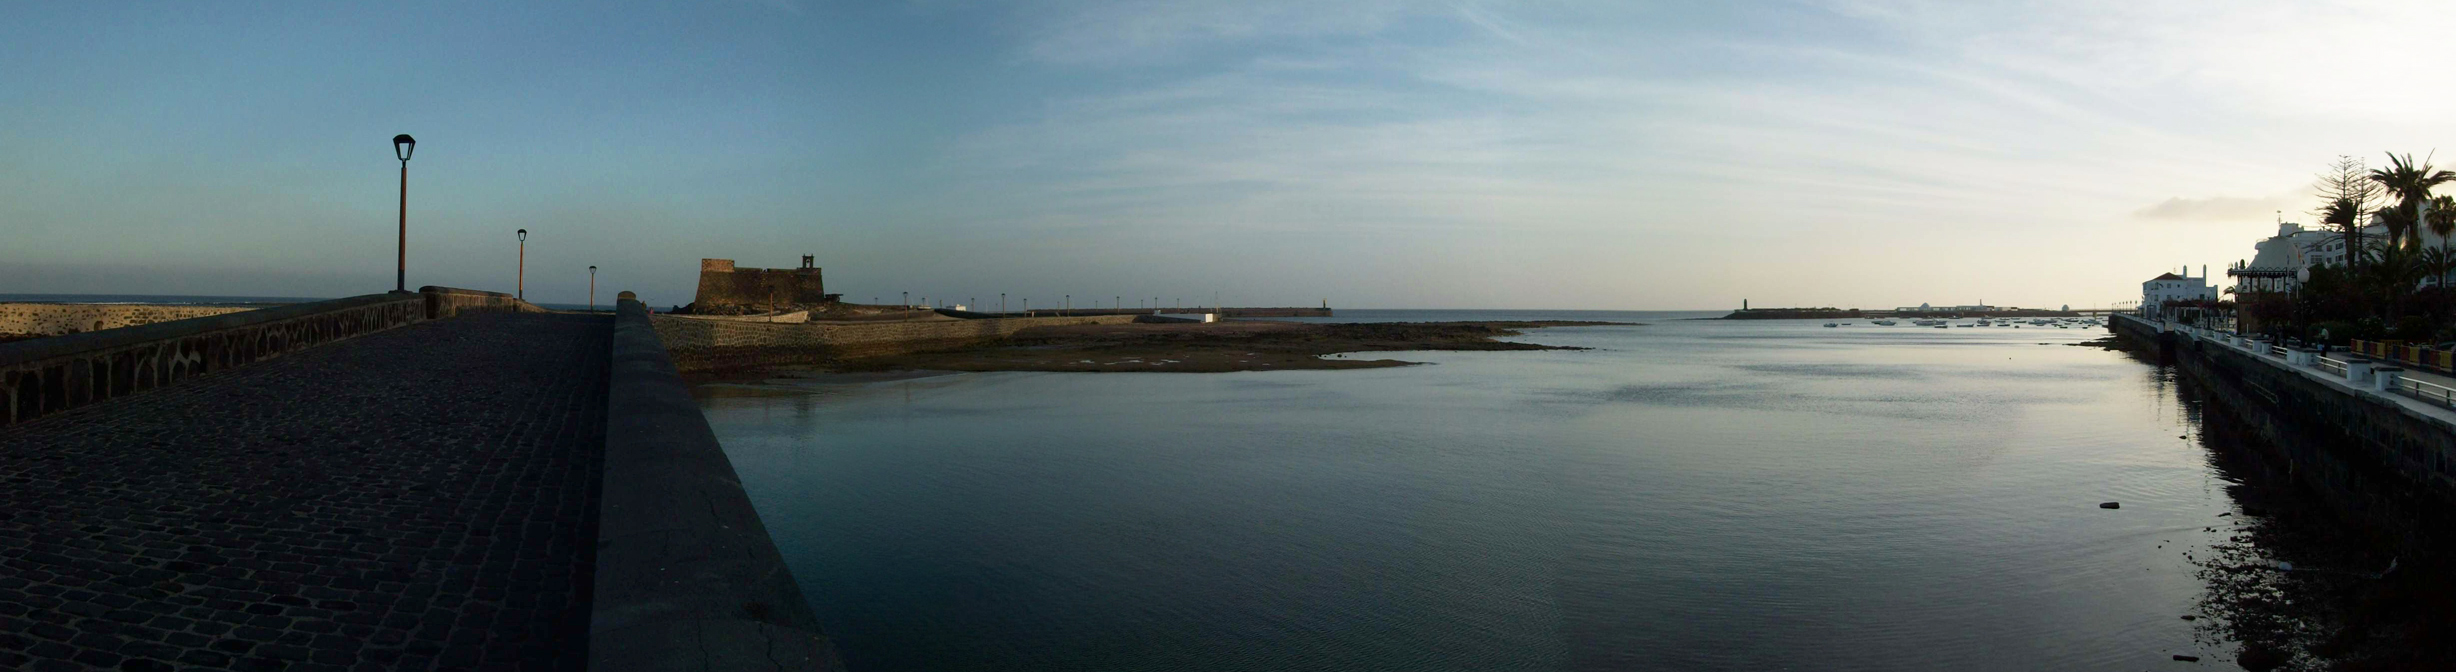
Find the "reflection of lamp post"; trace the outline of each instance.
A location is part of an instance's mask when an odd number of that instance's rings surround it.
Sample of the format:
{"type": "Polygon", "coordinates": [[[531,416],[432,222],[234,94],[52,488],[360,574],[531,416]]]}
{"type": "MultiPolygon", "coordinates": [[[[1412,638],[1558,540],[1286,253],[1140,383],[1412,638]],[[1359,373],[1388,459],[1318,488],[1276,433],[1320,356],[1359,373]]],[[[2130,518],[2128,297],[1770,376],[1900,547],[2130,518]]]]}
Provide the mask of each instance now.
{"type": "Polygon", "coordinates": [[[518,268],[516,278],[516,298],[525,300],[525,247],[526,229],[520,229],[515,232],[519,242],[518,268]]]}
{"type": "Polygon", "coordinates": [[[406,227],[406,185],[407,179],[406,164],[414,150],[415,139],[407,134],[398,134],[393,139],[396,149],[396,156],[401,162],[399,234],[396,263],[396,291],[405,291],[406,227]]]}
{"type": "Polygon", "coordinates": [[[594,280],[597,270],[597,266],[591,265],[588,269],[590,273],[589,296],[589,311],[594,312],[594,280]]]}

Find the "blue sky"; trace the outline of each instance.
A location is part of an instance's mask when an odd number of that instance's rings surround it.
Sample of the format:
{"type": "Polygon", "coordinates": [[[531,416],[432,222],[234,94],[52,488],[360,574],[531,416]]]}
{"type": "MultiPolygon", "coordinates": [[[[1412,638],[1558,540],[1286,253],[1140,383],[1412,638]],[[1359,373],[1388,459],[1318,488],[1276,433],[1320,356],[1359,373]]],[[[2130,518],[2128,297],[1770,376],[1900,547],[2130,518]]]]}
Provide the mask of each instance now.
{"type": "Polygon", "coordinates": [[[687,303],[701,256],[779,267],[814,253],[847,298],[1131,296],[1360,307],[1716,308],[1735,305],[2086,304],[2137,298],[2138,282],[2166,267],[2243,259],[2279,211],[2307,221],[2309,176],[2337,154],[2430,153],[2456,116],[2456,86],[2437,56],[2456,14],[2426,3],[1833,1],[1651,4],[1628,2],[765,2],[664,3],[34,3],[11,7],[0,33],[0,291],[341,296],[390,289],[398,172],[387,139],[405,131],[422,140],[411,166],[410,283],[509,289],[515,228],[529,228],[532,297],[579,302],[594,263],[603,293],[631,288],[655,304],[687,303]]]}

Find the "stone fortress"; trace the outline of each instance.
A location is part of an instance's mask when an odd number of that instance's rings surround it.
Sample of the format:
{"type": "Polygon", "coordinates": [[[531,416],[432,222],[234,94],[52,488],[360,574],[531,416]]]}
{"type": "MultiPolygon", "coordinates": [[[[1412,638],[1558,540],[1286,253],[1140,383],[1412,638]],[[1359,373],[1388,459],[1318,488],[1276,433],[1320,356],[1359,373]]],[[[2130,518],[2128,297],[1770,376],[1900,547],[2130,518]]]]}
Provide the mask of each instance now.
{"type": "Polygon", "coordinates": [[[815,266],[815,255],[802,255],[800,267],[790,269],[738,268],[733,260],[703,258],[695,297],[687,312],[698,314],[737,314],[769,312],[776,309],[807,308],[836,302],[840,296],[825,293],[822,270],[815,266]]]}

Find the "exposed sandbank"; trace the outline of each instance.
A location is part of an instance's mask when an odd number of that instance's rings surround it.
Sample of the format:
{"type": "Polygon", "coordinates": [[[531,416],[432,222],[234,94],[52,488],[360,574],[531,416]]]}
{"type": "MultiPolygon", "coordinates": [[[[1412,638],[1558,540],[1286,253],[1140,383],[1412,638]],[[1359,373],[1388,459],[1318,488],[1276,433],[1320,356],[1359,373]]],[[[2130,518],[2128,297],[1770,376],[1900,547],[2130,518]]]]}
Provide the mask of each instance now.
{"type": "Polygon", "coordinates": [[[1242,321],[1219,323],[1084,325],[1027,329],[1000,343],[957,351],[910,354],[846,362],[830,370],[844,372],[926,370],[948,371],[1211,372],[1266,370],[1378,368],[1418,364],[1397,359],[1344,357],[1345,353],[1403,351],[1479,351],[1583,349],[1497,340],[1532,328],[1582,326],[1637,326],[1629,323],[1550,321],[1329,324],[1263,321],[1242,321]]]}

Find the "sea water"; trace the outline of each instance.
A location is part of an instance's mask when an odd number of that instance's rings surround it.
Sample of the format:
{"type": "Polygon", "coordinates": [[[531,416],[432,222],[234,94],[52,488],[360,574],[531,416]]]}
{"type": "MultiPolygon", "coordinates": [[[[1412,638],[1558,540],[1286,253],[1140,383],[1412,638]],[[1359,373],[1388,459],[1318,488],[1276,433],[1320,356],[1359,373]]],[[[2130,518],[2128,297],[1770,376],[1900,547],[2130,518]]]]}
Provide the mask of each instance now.
{"type": "Polygon", "coordinates": [[[1226,373],[973,373],[847,384],[710,385],[700,389],[705,412],[816,613],[854,670],[1782,670],[2134,669],[2166,665],[2174,653],[2222,658],[2226,644],[2184,619],[2205,590],[2186,555],[2229,533],[2227,485],[2171,370],[2122,353],[2070,344],[2106,335],[2102,329],[1821,326],[1823,321],[1694,320],[1699,314],[1464,311],[1341,311],[1344,320],[1577,319],[1643,323],[1531,330],[1513,339],[1589,350],[1369,353],[1426,365],[1387,369],[1226,373]]]}

